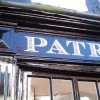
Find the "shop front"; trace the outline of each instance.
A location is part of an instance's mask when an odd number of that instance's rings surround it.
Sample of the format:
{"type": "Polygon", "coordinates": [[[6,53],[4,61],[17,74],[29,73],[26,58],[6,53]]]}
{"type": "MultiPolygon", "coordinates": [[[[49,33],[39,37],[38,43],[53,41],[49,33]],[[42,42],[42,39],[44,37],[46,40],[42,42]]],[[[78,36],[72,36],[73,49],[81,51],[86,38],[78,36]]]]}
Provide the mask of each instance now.
{"type": "Polygon", "coordinates": [[[100,21],[99,23],[100,18],[98,16],[68,11],[61,13],[61,11],[57,12],[43,11],[36,9],[25,8],[13,5],[12,6],[2,4],[0,7],[0,84],[1,90],[0,95],[0,99],[5,100],[100,100],[100,35],[99,37],[100,31],[100,21]]]}

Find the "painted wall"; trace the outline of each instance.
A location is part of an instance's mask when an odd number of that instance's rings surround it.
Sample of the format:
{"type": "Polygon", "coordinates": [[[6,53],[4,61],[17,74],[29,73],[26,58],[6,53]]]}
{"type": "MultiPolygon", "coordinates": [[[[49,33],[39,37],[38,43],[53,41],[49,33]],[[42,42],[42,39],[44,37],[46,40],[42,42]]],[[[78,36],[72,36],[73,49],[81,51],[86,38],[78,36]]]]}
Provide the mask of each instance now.
{"type": "Polygon", "coordinates": [[[100,14],[100,0],[86,0],[87,8],[88,8],[88,12],[91,13],[100,14]]]}

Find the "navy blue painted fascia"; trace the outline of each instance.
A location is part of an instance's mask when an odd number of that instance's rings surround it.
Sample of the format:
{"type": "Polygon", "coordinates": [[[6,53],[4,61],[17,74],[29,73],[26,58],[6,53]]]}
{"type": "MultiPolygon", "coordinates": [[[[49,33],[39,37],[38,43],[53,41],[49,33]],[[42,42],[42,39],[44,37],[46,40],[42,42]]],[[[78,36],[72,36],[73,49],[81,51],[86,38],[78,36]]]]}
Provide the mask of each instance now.
{"type": "Polygon", "coordinates": [[[15,35],[14,30],[13,28],[1,27],[0,28],[0,38],[1,40],[8,49],[12,51],[13,50],[14,51],[15,46],[14,48],[15,44],[14,46],[15,41],[14,43],[15,37],[14,33],[15,35]]]}
{"type": "MultiPolygon", "coordinates": [[[[90,41],[82,39],[77,39],[79,38],[75,39],[71,38],[70,39],[66,37],[62,36],[62,37],[57,36],[45,35],[41,34],[41,35],[36,33],[36,32],[31,33],[25,32],[16,32],[14,28],[0,27],[0,30],[5,30],[5,31],[2,35],[2,41],[4,41],[7,46],[10,50],[11,51],[16,53],[17,57],[20,56],[18,57],[23,57],[24,60],[27,57],[32,57],[32,59],[35,59],[35,57],[40,58],[36,60],[42,59],[42,61],[44,57],[45,59],[46,57],[45,61],[46,60],[50,59],[51,62],[52,59],[56,61],[58,60],[60,63],[61,61],[68,62],[77,62],[75,61],[79,62],[84,63],[82,62],[87,63],[95,63],[100,64],[100,57],[94,57],[94,58],[89,56],[91,53],[91,51],[89,47],[89,42],[92,43],[100,44],[98,40],[98,42],[96,41],[90,41]],[[66,45],[66,41],[75,41],[84,43],[84,44],[86,48],[84,48],[81,44],[80,51],[82,55],[82,56],[75,55],[75,56],[71,54],[75,53],[73,51],[73,46],[72,44],[68,46],[66,45]],[[46,52],[51,50],[50,49],[54,43],[55,39],[57,41],[59,42],[55,43],[61,45],[64,50],[63,49],[63,54],[59,54],[58,55],[57,50],[53,52],[55,52],[55,54],[49,53],[46,52]],[[32,46],[31,50],[28,50],[29,46],[28,48],[28,41],[29,37],[31,38],[31,42],[32,46]],[[41,44],[41,38],[46,41],[48,41],[46,42],[48,43],[43,46],[37,46],[41,44]],[[36,45],[35,49],[37,49],[34,51],[40,51],[38,52],[34,52],[33,46],[36,45]],[[34,37],[35,38],[36,38],[35,42],[32,42],[34,37]],[[67,56],[66,52],[70,53],[67,56]]],[[[3,48],[2,50],[4,50],[3,48]]],[[[1,50],[0,52],[1,54],[1,50]]],[[[5,50],[4,52],[6,52],[5,50]]]]}

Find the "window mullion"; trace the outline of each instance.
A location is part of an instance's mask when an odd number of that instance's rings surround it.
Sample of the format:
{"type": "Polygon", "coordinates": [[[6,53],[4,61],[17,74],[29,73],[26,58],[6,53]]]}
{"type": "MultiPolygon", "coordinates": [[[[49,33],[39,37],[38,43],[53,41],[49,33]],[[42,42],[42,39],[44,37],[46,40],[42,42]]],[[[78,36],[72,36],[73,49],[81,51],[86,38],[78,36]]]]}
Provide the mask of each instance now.
{"type": "Polygon", "coordinates": [[[79,90],[78,85],[78,83],[77,79],[73,79],[73,88],[74,100],[80,100],[79,90]]]}
{"type": "Polygon", "coordinates": [[[97,91],[98,99],[99,100],[100,100],[100,92],[99,88],[98,81],[95,82],[97,91]]]}
{"type": "Polygon", "coordinates": [[[52,76],[50,79],[50,92],[51,100],[53,100],[53,95],[52,84],[52,76]]]}

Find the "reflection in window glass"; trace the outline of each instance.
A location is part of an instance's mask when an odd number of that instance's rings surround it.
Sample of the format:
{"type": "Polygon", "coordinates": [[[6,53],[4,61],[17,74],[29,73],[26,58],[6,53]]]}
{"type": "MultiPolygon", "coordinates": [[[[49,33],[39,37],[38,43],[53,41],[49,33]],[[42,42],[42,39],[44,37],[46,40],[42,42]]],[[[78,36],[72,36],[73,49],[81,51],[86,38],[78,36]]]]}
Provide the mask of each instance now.
{"type": "Polygon", "coordinates": [[[72,82],[69,80],[53,79],[52,82],[52,84],[53,88],[52,86],[53,92],[53,100],[73,100],[73,96],[72,91],[73,90],[72,87],[72,82]]]}
{"type": "Polygon", "coordinates": [[[36,78],[32,77],[34,78],[28,78],[28,100],[50,100],[50,89],[49,86],[50,88],[49,79],[43,78],[36,78]]]}
{"type": "Polygon", "coordinates": [[[89,82],[79,81],[78,83],[79,87],[80,99],[81,100],[98,100],[96,88],[95,82],[89,82]]]}

